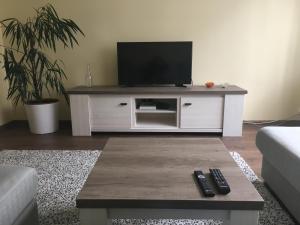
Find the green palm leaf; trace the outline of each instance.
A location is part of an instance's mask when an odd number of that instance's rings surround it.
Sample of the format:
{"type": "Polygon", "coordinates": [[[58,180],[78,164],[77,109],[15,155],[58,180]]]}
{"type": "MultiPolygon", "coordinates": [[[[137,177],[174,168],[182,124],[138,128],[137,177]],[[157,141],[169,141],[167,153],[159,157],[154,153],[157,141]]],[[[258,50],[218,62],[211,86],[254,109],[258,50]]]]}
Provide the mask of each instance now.
{"type": "Polygon", "coordinates": [[[74,21],[69,19],[60,18],[54,7],[50,3],[44,6],[35,10],[36,15],[27,19],[24,23],[16,18],[8,18],[0,22],[3,28],[3,37],[8,40],[10,47],[6,47],[2,57],[6,72],[4,79],[8,81],[9,87],[7,98],[12,100],[16,106],[19,102],[25,103],[36,100],[43,101],[45,92],[50,95],[54,92],[60,95],[64,95],[68,103],[69,100],[62,82],[67,78],[63,68],[63,62],[58,59],[50,59],[45,52],[50,51],[56,52],[58,43],[62,43],[65,48],[72,48],[79,43],[76,38],[77,34],[85,35],[74,21]]]}

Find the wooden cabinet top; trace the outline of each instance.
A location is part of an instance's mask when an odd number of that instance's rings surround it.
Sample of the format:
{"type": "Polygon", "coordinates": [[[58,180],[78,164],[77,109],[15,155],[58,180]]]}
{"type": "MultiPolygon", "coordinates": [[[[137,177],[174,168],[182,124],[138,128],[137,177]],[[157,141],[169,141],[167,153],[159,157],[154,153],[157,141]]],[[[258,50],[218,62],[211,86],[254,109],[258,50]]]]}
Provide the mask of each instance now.
{"type": "Polygon", "coordinates": [[[90,87],[82,86],[78,86],[67,90],[68,95],[69,94],[126,94],[182,94],[247,94],[247,90],[246,90],[234,85],[230,85],[225,87],[217,85],[212,88],[207,88],[204,86],[199,86],[177,87],[132,87],[110,86],[96,86],[90,87]]]}

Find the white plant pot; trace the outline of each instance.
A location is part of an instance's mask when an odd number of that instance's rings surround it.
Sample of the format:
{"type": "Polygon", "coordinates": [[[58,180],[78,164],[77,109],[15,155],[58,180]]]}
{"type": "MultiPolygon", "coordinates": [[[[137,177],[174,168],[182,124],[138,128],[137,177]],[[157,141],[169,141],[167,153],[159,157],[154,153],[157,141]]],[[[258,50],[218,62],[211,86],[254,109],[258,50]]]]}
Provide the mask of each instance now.
{"type": "Polygon", "coordinates": [[[58,121],[58,101],[55,102],[30,104],[25,104],[25,108],[30,129],[31,132],[37,134],[41,134],[52,133],[58,130],[59,125],[58,121]]]}

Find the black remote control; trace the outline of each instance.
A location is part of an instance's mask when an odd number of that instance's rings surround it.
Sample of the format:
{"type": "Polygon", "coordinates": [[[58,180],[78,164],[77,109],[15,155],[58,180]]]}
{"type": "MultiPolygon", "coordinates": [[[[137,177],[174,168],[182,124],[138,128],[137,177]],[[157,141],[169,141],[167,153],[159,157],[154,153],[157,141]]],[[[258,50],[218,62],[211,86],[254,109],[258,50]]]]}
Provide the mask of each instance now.
{"type": "Polygon", "coordinates": [[[222,194],[228,194],[230,192],[230,188],[220,169],[209,169],[211,175],[215,184],[216,184],[217,188],[218,191],[222,194]]]}
{"type": "Polygon", "coordinates": [[[194,171],[194,175],[201,189],[206,197],[214,197],[215,195],[215,194],[208,182],[208,181],[204,175],[202,171],[194,171]]]}

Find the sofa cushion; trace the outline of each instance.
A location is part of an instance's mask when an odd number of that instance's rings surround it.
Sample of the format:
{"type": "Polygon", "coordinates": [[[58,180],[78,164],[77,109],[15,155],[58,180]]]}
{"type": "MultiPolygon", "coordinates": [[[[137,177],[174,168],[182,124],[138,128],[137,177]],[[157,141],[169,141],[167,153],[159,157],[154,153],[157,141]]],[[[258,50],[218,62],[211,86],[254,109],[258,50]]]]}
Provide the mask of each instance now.
{"type": "Polygon", "coordinates": [[[294,188],[298,191],[300,191],[300,181],[299,177],[300,165],[300,127],[265,127],[260,130],[257,135],[256,142],[257,146],[263,154],[265,160],[266,160],[281,173],[294,188]]]}
{"type": "Polygon", "coordinates": [[[0,166],[0,225],[8,225],[13,223],[17,219],[20,214],[30,203],[34,197],[36,193],[37,185],[37,175],[35,169],[31,168],[24,167],[8,166],[0,166]]]}

